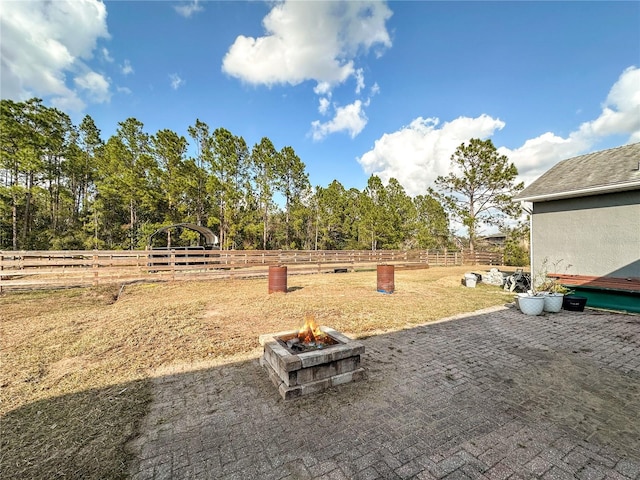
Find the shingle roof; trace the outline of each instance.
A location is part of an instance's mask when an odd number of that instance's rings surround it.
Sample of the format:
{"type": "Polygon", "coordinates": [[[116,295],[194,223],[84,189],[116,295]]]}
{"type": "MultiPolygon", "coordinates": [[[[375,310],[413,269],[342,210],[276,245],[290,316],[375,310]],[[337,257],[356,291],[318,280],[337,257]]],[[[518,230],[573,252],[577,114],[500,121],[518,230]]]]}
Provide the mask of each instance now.
{"type": "Polygon", "coordinates": [[[564,160],[554,166],[516,196],[513,200],[536,202],[622,191],[640,189],[640,142],[615,148],[592,153],[564,160]]]}

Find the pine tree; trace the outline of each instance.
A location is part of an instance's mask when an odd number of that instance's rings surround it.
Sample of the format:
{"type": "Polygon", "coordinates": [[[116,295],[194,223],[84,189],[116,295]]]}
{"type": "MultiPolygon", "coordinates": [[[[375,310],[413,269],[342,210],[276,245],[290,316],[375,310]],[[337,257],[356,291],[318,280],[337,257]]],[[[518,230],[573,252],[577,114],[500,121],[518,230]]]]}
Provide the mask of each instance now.
{"type": "Polygon", "coordinates": [[[507,157],[498,153],[491,140],[471,139],[468,145],[464,143],[459,146],[451,158],[452,172],[446,176],[439,176],[435,182],[437,191],[431,190],[429,192],[442,202],[446,209],[468,229],[470,249],[474,250],[479,226],[483,223],[489,225],[501,225],[504,218],[519,216],[519,206],[511,201],[512,197],[524,187],[523,183],[514,184],[518,172],[514,164],[509,162],[507,157]]]}

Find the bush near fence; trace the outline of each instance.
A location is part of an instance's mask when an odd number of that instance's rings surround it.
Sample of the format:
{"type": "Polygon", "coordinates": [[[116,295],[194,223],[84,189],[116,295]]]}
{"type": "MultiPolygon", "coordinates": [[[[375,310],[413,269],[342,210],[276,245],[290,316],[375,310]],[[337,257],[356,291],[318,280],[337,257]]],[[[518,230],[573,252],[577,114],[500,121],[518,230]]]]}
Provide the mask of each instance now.
{"type": "Polygon", "coordinates": [[[291,273],[314,273],[329,272],[346,268],[350,271],[372,269],[378,264],[391,264],[399,268],[426,268],[430,266],[477,265],[502,265],[503,259],[501,254],[493,252],[414,250],[403,251],[395,250],[277,250],[232,250],[172,249],[170,250],[118,251],[0,251],[0,292],[9,289],[54,288],[146,281],[191,280],[236,276],[240,277],[263,276],[267,275],[269,265],[286,265],[291,273]]]}

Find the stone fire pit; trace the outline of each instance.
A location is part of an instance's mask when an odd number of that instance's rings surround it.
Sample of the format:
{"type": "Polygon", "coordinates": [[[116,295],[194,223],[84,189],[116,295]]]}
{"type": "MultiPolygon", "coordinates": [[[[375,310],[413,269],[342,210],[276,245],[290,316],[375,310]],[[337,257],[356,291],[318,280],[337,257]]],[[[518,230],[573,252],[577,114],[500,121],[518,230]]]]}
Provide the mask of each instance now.
{"type": "Polygon", "coordinates": [[[364,352],[364,345],[347,337],[336,330],[326,327],[318,328],[332,339],[331,344],[315,349],[301,349],[306,351],[297,350],[297,346],[291,340],[297,336],[297,331],[282,332],[274,334],[261,335],[259,339],[260,343],[264,348],[260,363],[267,371],[272,381],[276,386],[281,396],[284,400],[320,392],[330,387],[362,379],[364,375],[364,368],[360,367],[360,357],[364,352]]]}

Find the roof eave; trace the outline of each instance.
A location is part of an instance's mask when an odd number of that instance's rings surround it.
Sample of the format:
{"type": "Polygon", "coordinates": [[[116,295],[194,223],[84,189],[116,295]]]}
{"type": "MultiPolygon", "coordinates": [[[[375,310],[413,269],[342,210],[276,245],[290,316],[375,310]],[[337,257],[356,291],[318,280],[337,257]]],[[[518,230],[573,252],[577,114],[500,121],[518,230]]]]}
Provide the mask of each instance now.
{"type": "Polygon", "coordinates": [[[540,202],[588,196],[609,193],[621,192],[640,189],[640,180],[621,184],[601,186],[562,192],[556,192],[547,194],[524,196],[517,196],[512,199],[515,201],[540,202]]]}

